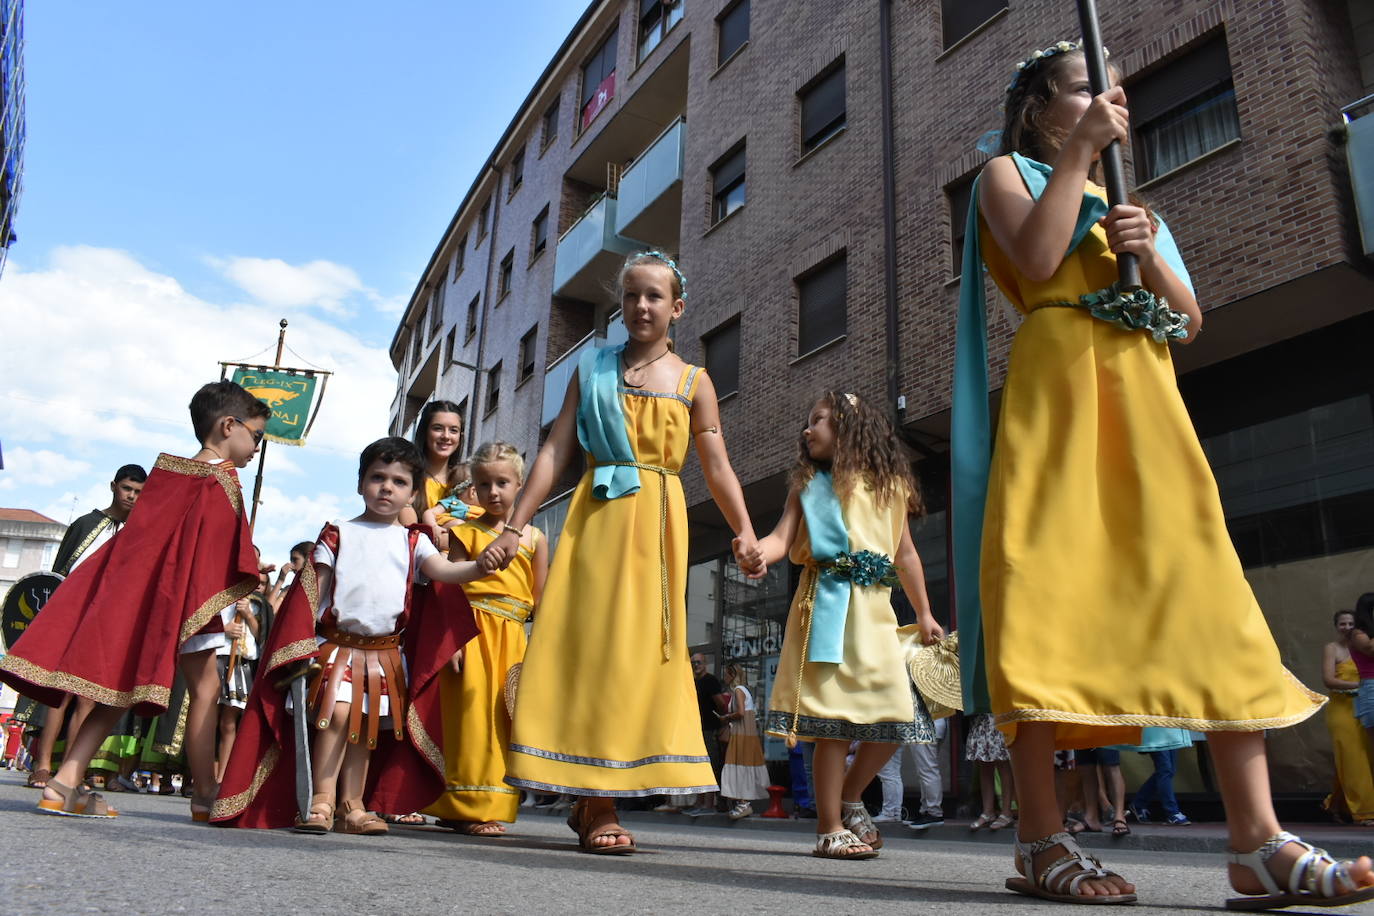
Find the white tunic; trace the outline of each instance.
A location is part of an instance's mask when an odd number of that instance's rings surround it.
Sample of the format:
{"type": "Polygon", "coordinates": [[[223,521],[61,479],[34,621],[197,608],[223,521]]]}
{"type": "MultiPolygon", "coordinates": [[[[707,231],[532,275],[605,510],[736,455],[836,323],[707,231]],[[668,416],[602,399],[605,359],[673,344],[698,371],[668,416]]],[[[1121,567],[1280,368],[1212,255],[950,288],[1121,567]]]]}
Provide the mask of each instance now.
{"type": "MultiPolygon", "coordinates": [[[[339,530],[338,556],[323,543],[317,544],[313,557],[315,563],[331,567],[335,575],[331,594],[321,596],[319,614],[334,608],[337,625],[342,631],[368,636],[393,634],[398,619],[404,610],[409,584],[407,573],[410,565],[409,532],[405,527],[395,524],[349,520],[332,522],[339,530]]],[[[425,559],[438,553],[426,536],[416,540],[414,581],[423,581],[419,566],[425,559]]]]}

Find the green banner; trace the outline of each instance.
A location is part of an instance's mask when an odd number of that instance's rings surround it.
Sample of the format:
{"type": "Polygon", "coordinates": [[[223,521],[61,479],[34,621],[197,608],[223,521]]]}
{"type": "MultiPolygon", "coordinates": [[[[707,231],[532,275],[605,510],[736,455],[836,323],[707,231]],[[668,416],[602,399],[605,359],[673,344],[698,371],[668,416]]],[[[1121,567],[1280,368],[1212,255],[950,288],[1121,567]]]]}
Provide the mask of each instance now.
{"type": "Polygon", "coordinates": [[[311,408],[318,380],[316,376],[284,371],[239,367],[234,370],[233,380],[270,407],[271,415],[266,427],[266,437],[269,441],[298,446],[303,445],[311,408]]]}

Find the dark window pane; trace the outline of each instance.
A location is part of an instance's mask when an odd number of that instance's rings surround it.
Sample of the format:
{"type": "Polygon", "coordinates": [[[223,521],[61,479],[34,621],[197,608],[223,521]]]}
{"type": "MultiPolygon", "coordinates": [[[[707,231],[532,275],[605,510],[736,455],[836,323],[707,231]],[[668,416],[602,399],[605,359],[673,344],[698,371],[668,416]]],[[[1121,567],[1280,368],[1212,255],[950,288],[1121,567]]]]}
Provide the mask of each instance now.
{"type": "Polygon", "coordinates": [[[705,367],[715,385],[717,396],[722,397],[739,390],[740,325],[737,319],[729,325],[714,332],[704,340],[705,360],[705,367]]]}
{"type": "Polygon", "coordinates": [[[845,68],[842,62],[839,66],[804,91],[802,97],[802,128],[803,152],[809,152],[845,125],[845,68]]]}
{"type": "Polygon", "coordinates": [[[512,249],[503,259],[500,264],[499,285],[499,295],[503,296],[510,292],[512,280],[514,254],[512,249]]]}
{"type": "Polygon", "coordinates": [[[456,280],[457,275],[463,270],[465,261],[465,252],[468,240],[468,236],[464,233],[458,244],[455,259],[454,275],[456,280]]]}
{"type": "Polygon", "coordinates": [[[488,371],[488,390],[487,405],[486,409],[488,413],[496,409],[499,404],[502,363],[498,362],[488,371]]]}
{"type": "Polygon", "coordinates": [[[480,303],[480,296],[476,296],[470,303],[468,308],[466,324],[466,338],[469,339],[476,333],[478,322],[478,314],[480,303]]]}
{"type": "Polygon", "coordinates": [[[1225,37],[1220,34],[1129,86],[1130,105],[1138,152],[1135,158],[1137,179],[1143,182],[1168,172],[1240,136],[1240,126],[1225,37]]]}
{"type": "Polygon", "coordinates": [[[964,241],[973,180],[973,175],[947,188],[951,226],[952,251],[953,255],[952,276],[959,276],[962,270],[964,241]]]}
{"type": "Polygon", "coordinates": [[[612,31],[594,54],[583,66],[583,75],[581,103],[584,109],[593,99],[602,83],[616,71],[615,60],[618,31],[612,31]]]}
{"type": "Polygon", "coordinates": [[[533,225],[534,236],[533,243],[533,252],[537,254],[541,252],[545,249],[547,243],[548,207],[546,206],[536,218],[533,225]]]}
{"type": "Polygon", "coordinates": [[[713,202],[713,222],[718,222],[726,217],[744,205],[746,196],[746,182],[742,179],[722,191],[718,191],[713,202]]]}
{"type": "Polygon", "coordinates": [[[523,145],[515,154],[511,162],[510,185],[511,192],[513,192],[523,183],[523,173],[525,153],[525,148],[523,145]]]}
{"type": "Polygon", "coordinates": [[[976,29],[998,12],[1007,7],[1007,0],[941,0],[943,47],[948,48],[976,29]]]}
{"type": "Polygon", "coordinates": [[[718,19],[718,65],[726,60],[738,50],[749,38],[749,0],[739,0],[718,19]]]}
{"type": "Polygon", "coordinates": [[[556,137],[561,99],[556,98],[543,115],[543,138],[542,142],[545,147],[556,137]]]}
{"type": "Polygon", "coordinates": [[[535,355],[537,336],[537,327],[532,329],[522,338],[520,348],[520,377],[522,381],[534,374],[535,362],[535,355]]]}
{"type": "Polygon", "coordinates": [[[742,143],[737,149],[726,155],[711,168],[713,205],[713,221],[719,221],[742,205],[745,200],[746,148],[742,143]]]}
{"type": "Polygon", "coordinates": [[[798,348],[800,356],[808,353],[846,333],[846,293],[847,271],[846,259],[843,255],[798,279],[799,308],[798,325],[798,348]]]}

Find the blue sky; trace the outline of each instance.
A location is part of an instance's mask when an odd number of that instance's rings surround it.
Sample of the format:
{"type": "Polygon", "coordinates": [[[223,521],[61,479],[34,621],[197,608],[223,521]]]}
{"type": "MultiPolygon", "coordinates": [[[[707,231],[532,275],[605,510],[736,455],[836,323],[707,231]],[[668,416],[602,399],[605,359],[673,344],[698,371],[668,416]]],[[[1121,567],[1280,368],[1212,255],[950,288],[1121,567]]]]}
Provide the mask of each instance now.
{"type": "Polygon", "coordinates": [[[310,442],[305,448],[271,447],[257,541],[273,562],[332,516],[356,514],[356,456],[360,447],[383,433],[396,382],[386,352],[400,310],[464,193],[527,92],[586,6],[579,0],[537,0],[519,6],[474,2],[242,2],[230,5],[175,2],[102,3],[43,0],[26,8],[28,137],[24,194],[0,291],[0,432],[6,467],[0,474],[0,506],[34,508],[62,521],[104,502],[111,470],[129,461],[150,465],[159,450],[189,455],[195,448],[184,408],[197,385],[217,377],[219,359],[245,358],[274,344],[278,318],[291,321],[287,342],[304,360],[337,371],[310,442]]]}

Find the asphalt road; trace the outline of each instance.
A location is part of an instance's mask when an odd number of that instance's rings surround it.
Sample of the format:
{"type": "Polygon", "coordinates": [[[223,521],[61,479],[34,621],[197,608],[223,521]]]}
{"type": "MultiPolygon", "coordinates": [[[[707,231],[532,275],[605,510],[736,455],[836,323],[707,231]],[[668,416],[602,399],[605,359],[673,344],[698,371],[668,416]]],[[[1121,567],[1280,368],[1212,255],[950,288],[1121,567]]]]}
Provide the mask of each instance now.
{"type": "MultiPolygon", "coordinates": [[[[535,814],[524,817],[504,839],[464,838],[439,829],[394,829],[389,837],[301,836],[285,831],[230,830],[192,824],[183,798],[123,794],[112,799],[123,815],[110,822],[37,815],[37,791],[23,788],[16,773],[0,776],[0,838],[6,858],[0,881],[0,914],[28,914],[327,913],[356,914],[507,913],[785,913],[789,914],[1050,913],[1053,906],[1013,895],[1001,888],[1011,871],[1009,845],[909,839],[897,826],[881,858],[864,862],[825,861],[810,856],[811,843],[804,832],[690,825],[683,818],[627,819],[644,851],[628,858],[580,854],[561,819],[535,814]]],[[[1221,857],[1212,854],[1118,850],[1107,861],[1141,887],[1141,904],[1133,912],[1217,911],[1227,893],[1221,857]]],[[[1341,911],[1374,914],[1369,904],[1341,911]]]]}

